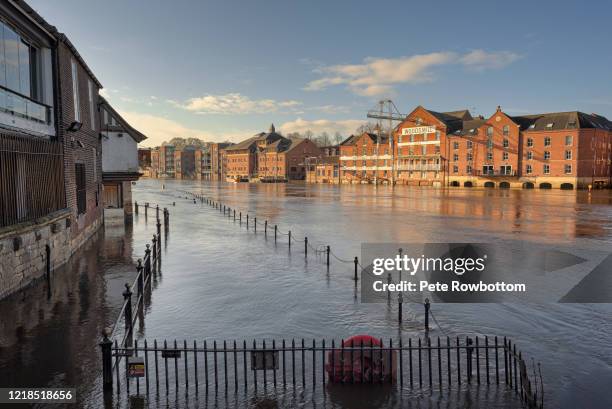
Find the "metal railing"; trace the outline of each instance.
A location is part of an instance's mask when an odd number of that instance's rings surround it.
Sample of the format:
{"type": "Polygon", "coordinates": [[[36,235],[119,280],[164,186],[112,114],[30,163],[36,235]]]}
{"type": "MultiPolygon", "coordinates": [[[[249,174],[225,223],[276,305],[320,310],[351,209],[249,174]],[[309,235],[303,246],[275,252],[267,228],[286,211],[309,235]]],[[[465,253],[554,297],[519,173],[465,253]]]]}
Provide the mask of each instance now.
{"type": "Polygon", "coordinates": [[[61,143],[37,138],[23,138],[10,134],[0,133],[0,227],[8,226],[18,223],[33,220],[61,209],[65,208],[64,179],[64,167],[61,143]]]}
{"type": "Polygon", "coordinates": [[[295,339],[288,340],[230,341],[177,342],[137,340],[130,347],[122,346],[116,341],[105,340],[107,359],[114,359],[114,372],[105,382],[119,394],[150,394],[191,393],[229,391],[257,391],[258,387],[273,387],[310,389],[325,388],[326,384],[390,384],[402,390],[406,386],[412,389],[445,390],[459,389],[463,385],[502,385],[515,392],[518,399],[528,408],[543,408],[542,372],[533,365],[531,377],[528,366],[521,353],[510,339],[486,336],[433,338],[426,336],[413,339],[386,340],[371,337],[336,341],[295,339]],[[125,357],[125,367],[121,369],[119,363],[125,357]]]}

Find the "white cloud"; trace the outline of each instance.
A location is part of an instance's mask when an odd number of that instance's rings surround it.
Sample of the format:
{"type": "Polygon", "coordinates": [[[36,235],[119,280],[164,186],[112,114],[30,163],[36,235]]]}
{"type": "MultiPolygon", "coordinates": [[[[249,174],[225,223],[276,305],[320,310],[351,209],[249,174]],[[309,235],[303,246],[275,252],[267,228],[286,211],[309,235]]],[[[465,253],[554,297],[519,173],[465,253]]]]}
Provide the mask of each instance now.
{"type": "Polygon", "coordinates": [[[507,51],[489,52],[482,50],[473,50],[460,58],[460,63],[469,68],[479,71],[490,69],[500,69],[512,63],[521,58],[519,54],[507,51]]]}
{"type": "Polygon", "coordinates": [[[176,121],[162,117],[149,114],[127,111],[119,111],[120,115],[132,126],[144,134],[148,138],[141,144],[144,146],[159,146],[162,142],[167,141],[175,137],[180,137],[184,138],[193,137],[208,141],[226,141],[224,140],[239,141],[249,136],[249,132],[242,134],[212,133],[213,132],[190,128],[183,125],[176,121]]]}
{"type": "Polygon", "coordinates": [[[207,95],[189,99],[183,103],[171,100],[167,101],[174,105],[189,111],[200,114],[237,114],[266,113],[275,112],[282,108],[292,108],[301,105],[301,102],[294,100],[277,101],[273,99],[253,99],[239,93],[229,93],[222,95],[207,95]]]}
{"type": "Polygon", "coordinates": [[[361,125],[362,125],[368,121],[355,119],[343,120],[327,120],[323,119],[317,120],[307,120],[300,118],[296,119],[296,120],[283,123],[278,129],[284,134],[292,132],[298,132],[302,134],[308,130],[312,131],[316,135],[317,135],[324,131],[333,136],[337,132],[341,133],[344,137],[351,135],[361,125]]]}
{"type": "Polygon", "coordinates": [[[323,76],[308,83],[303,89],[310,91],[322,90],[335,85],[345,85],[349,90],[358,95],[369,96],[383,95],[392,93],[394,85],[405,83],[419,83],[433,81],[434,79],[431,69],[437,66],[456,64],[462,65],[470,69],[478,71],[502,68],[521,58],[518,54],[507,51],[489,52],[482,50],[474,50],[462,55],[452,52],[440,52],[395,58],[366,58],[362,64],[354,64],[336,65],[320,68],[314,71],[323,76]]]}

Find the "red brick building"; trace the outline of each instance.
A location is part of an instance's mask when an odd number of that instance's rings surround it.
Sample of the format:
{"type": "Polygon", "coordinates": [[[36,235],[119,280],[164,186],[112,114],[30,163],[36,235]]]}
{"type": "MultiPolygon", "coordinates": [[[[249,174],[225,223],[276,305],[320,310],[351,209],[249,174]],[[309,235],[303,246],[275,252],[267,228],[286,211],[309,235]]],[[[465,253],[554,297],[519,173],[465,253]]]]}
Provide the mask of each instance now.
{"type": "Polygon", "coordinates": [[[225,149],[226,161],[226,174],[228,179],[236,181],[251,181],[272,182],[292,180],[302,180],[306,178],[305,158],[320,155],[320,150],[313,142],[307,139],[293,138],[286,138],[275,131],[274,125],[270,126],[269,132],[257,134],[253,137],[225,149]]]}
{"type": "Polygon", "coordinates": [[[364,133],[360,135],[351,136],[340,144],[340,155],[339,160],[341,171],[340,176],[342,183],[390,183],[392,178],[392,157],[393,148],[388,137],[384,136],[378,136],[372,133],[364,133]]]}

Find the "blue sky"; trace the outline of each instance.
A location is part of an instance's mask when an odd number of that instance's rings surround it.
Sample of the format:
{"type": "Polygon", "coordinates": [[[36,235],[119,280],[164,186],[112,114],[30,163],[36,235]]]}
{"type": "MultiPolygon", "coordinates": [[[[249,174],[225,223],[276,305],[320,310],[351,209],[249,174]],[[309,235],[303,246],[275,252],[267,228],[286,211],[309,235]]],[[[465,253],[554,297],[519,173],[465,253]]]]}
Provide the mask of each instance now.
{"type": "Polygon", "coordinates": [[[238,140],[268,128],[271,121],[284,132],[311,130],[315,132],[340,132],[346,136],[366,119],[366,112],[381,98],[392,98],[402,114],[420,104],[439,111],[468,108],[477,114],[490,115],[499,104],[509,114],[575,110],[599,113],[612,118],[612,3],[606,2],[516,1],[512,2],[304,1],[124,1],[30,0],[30,4],[49,22],[68,35],[104,86],[104,93],[112,103],[134,126],[149,136],[148,146],[176,136],[195,136],[210,140],[238,140]]]}

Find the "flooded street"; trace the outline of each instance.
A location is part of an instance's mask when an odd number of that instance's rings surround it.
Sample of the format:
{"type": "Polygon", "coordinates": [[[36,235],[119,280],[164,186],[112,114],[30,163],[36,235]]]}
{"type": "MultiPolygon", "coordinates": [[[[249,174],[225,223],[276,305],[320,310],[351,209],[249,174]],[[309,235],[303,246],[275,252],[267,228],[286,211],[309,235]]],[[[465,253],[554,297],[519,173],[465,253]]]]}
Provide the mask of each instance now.
{"type": "MultiPolygon", "coordinates": [[[[586,192],[458,189],[450,190],[358,186],[318,186],[295,184],[212,184],[193,181],[143,180],[134,185],[134,200],[167,206],[170,212],[170,232],[163,245],[161,273],[155,283],[144,324],[136,336],[142,340],[223,340],[302,339],[339,339],[362,333],[396,340],[423,337],[423,305],[405,304],[403,324],[397,324],[397,305],[359,303],[359,290],[353,283],[353,265],[332,258],[329,270],[314,254],[304,260],[303,243],[296,242],[289,251],[284,233],[290,230],[298,241],[307,235],[312,246],[329,243],[335,255],[349,261],[360,254],[361,242],[488,242],[520,241],[556,246],[612,248],[612,195],[607,191],[586,192]],[[258,228],[257,234],[203,203],[192,203],[181,190],[204,195],[280,228],[278,244],[258,228]]],[[[42,386],[60,382],[78,385],[83,404],[101,401],[98,333],[113,322],[122,303],[122,284],[133,280],[134,264],[155,232],[154,211],[145,219],[142,206],[132,229],[124,238],[107,231],[55,276],[58,283],[49,302],[43,283],[0,303],[2,315],[0,365],[2,384],[17,385],[36,378],[42,386]],[[48,373],[38,372],[42,360],[48,373]],[[24,297],[35,298],[38,302],[24,302],[24,297]],[[40,345],[43,333],[48,341],[40,345]]],[[[612,304],[433,304],[431,310],[440,326],[432,325],[431,337],[489,335],[512,338],[525,355],[542,363],[546,408],[612,408],[609,386],[612,380],[612,304]]],[[[381,397],[335,394],[294,397],[271,395],[260,401],[247,394],[227,400],[200,395],[200,401],[182,401],[188,406],[241,406],[257,404],[263,407],[323,406],[338,407],[390,406],[415,407],[466,407],[507,407],[502,391],[481,386],[475,393],[440,396],[426,392],[399,394],[391,392],[381,397]]],[[[153,406],[174,406],[164,398],[153,402],[153,406]]]]}

